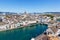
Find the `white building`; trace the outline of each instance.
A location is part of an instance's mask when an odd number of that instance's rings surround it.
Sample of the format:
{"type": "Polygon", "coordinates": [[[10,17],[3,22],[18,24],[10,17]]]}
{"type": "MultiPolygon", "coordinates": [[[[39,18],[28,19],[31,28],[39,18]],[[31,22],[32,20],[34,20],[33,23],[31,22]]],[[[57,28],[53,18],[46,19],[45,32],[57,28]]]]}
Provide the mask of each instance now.
{"type": "Polygon", "coordinates": [[[9,28],[9,24],[3,24],[5,25],[0,25],[0,31],[7,30],[9,28]]]}

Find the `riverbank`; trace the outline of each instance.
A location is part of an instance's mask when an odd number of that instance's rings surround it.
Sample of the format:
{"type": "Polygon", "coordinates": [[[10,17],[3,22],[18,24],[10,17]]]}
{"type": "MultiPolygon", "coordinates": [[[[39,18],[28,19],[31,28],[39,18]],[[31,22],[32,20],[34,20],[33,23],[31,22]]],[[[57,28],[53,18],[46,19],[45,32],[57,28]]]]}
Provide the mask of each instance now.
{"type": "Polygon", "coordinates": [[[40,23],[33,23],[31,24],[30,24],[23,26],[11,28],[10,29],[0,30],[0,31],[4,31],[11,30],[18,29],[30,26],[33,26],[40,23]]]}
{"type": "Polygon", "coordinates": [[[43,25],[47,25],[48,24],[40,23],[31,23],[27,25],[18,26],[20,27],[15,27],[7,29],[4,29],[0,30],[1,31],[12,30],[21,28],[31,26],[33,26],[37,24],[43,25]]]}

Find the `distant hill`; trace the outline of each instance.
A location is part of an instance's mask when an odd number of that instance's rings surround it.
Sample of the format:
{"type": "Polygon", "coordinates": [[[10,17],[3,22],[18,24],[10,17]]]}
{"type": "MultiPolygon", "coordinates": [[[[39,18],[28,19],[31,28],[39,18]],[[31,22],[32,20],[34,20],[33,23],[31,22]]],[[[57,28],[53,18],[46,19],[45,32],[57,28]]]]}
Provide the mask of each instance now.
{"type": "Polygon", "coordinates": [[[46,12],[44,13],[51,14],[60,14],[60,12],[46,12]]]}
{"type": "MultiPolygon", "coordinates": [[[[53,14],[60,15],[60,12],[45,12],[41,13],[29,13],[32,14],[53,14]]],[[[13,12],[0,12],[0,15],[17,15],[17,13],[13,12]]],[[[19,13],[22,14],[24,13],[19,13]]]]}
{"type": "Polygon", "coordinates": [[[0,15],[16,15],[18,13],[10,12],[0,12],[0,15]]]}

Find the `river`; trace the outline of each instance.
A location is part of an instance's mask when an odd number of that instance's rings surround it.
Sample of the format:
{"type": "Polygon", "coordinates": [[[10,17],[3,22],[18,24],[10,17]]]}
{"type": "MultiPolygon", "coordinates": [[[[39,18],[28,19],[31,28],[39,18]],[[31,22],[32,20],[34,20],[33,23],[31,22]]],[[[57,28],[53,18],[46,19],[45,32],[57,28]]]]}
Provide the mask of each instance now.
{"type": "Polygon", "coordinates": [[[43,33],[48,27],[47,25],[43,24],[35,24],[35,25],[22,28],[15,29],[13,30],[1,31],[0,34],[0,40],[31,40],[31,38],[34,38],[39,35],[43,33]]]}

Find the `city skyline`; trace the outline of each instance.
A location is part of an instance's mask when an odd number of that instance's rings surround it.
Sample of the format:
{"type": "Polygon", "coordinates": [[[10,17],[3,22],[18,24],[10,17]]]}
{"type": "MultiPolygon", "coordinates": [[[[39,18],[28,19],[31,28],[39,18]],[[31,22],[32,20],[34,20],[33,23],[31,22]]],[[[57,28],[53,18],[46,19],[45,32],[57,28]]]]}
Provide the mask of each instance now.
{"type": "Polygon", "coordinates": [[[60,12],[60,0],[0,0],[0,11],[5,12],[18,12],[16,13],[22,12],[26,12],[24,11],[31,12],[60,12]]]}

